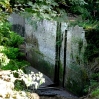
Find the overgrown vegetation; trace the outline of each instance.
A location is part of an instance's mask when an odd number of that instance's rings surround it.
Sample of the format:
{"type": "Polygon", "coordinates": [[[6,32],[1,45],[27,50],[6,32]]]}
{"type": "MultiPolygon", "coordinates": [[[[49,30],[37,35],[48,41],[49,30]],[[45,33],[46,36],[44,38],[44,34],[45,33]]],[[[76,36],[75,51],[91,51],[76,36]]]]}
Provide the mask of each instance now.
{"type": "MultiPolygon", "coordinates": [[[[77,62],[75,65],[74,61],[72,65],[71,63],[71,70],[69,72],[74,75],[71,75],[72,76],[68,78],[68,83],[71,85],[67,85],[72,92],[77,95],[82,95],[80,96],[88,94],[88,97],[91,97],[93,99],[98,99],[99,97],[99,83],[98,85],[99,81],[99,30],[97,26],[98,26],[97,21],[96,23],[93,21],[95,23],[91,24],[90,23],[90,27],[92,25],[91,29],[87,27],[87,23],[83,25],[86,27],[84,27],[85,31],[85,35],[87,42],[87,46],[85,50],[84,57],[84,64],[79,64],[80,60],[81,62],[80,56],[77,56],[77,60],[76,60],[77,62]],[[97,27],[93,27],[94,26],[93,25],[95,26],[97,27]]],[[[83,23],[78,23],[82,26],[83,23]]]]}
{"type": "MultiPolygon", "coordinates": [[[[2,67],[4,66],[1,65],[2,68],[9,69],[15,69],[8,66],[12,64],[12,67],[16,66],[14,67],[18,69],[19,69],[20,66],[21,69],[21,66],[19,65],[21,61],[25,63],[27,62],[23,61],[24,60],[20,58],[24,56],[25,57],[24,53],[20,52],[19,48],[17,47],[24,42],[24,39],[20,36],[12,31],[11,30],[9,25],[8,24],[10,23],[6,22],[3,22],[0,26],[0,31],[1,29],[0,34],[0,39],[1,37],[0,45],[0,49],[1,47],[0,52],[1,53],[4,55],[6,55],[6,59],[7,57],[9,61],[8,65],[7,63],[6,66],[2,67]],[[19,67],[17,67],[18,65],[19,67]]],[[[1,63],[3,64],[3,61],[8,62],[6,60],[2,59],[1,60],[2,62],[1,63]]]]}
{"type": "MultiPolygon", "coordinates": [[[[66,13],[71,13],[71,16],[77,17],[75,16],[79,16],[82,18],[80,18],[74,22],[71,23],[71,25],[78,25],[84,28],[86,32],[86,37],[88,45],[85,52],[85,56],[84,62],[85,60],[85,66],[82,66],[85,68],[77,68],[80,66],[77,66],[82,64],[79,64],[80,58],[81,57],[77,56],[77,61],[78,65],[72,67],[72,64],[71,67],[74,68],[74,71],[78,70],[79,74],[77,74],[74,76],[80,75],[78,76],[80,77],[75,79],[79,81],[81,85],[83,83],[83,86],[78,86],[79,83],[76,83],[74,79],[69,79],[70,83],[72,82],[71,86],[68,85],[71,91],[75,91],[75,94],[82,95],[85,93],[91,93],[93,97],[94,96],[98,93],[98,78],[97,73],[99,72],[94,72],[94,70],[98,70],[98,65],[94,67],[94,66],[91,65],[91,60],[94,64],[95,59],[99,56],[98,49],[99,49],[98,45],[98,41],[99,23],[99,0],[54,0],[32,0],[26,1],[28,0],[22,0],[21,3],[19,0],[15,0],[15,1],[12,8],[17,11],[21,9],[24,10],[25,15],[27,15],[25,12],[25,11],[29,13],[31,15],[32,13],[34,17],[39,17],[39,19],[44,19],[42,18],[49,19],[55,19],[57,20],[56,16],[57,17],[61,17],[63,14],[66,18],[66,13]],[[25,6],[24,7],[24,2],[27,5],[25,6]],[[21,4],[23,5],[19,6],[20,2],[21,4]],[[15,8],[15,4],[17,5],[15,8]],[[94,90],[92,90],[93,88],[94,86],[94,90]],[[74,90],[72,89],[70,88],[74,88],[74,90]],[[81,77],[83,78],[79,79],[81,77]],[[84,80],[86,82],[83,82],[84,80]],[[94,78],[93,76],[94,74],[94,78]],[[75,69],[76,68],[78,69],[75,69]]],[[[57,21],[61,20],[61,19],[58,19],[59,20],[57,21]]],[[[65,22],[66,20],[63,19],[65,22]]],[[[81,45],[81,44],[82,43],[78,44],[81,45]]],[[[76,77],[71,77],[74,78],[76,77]]],[[[12,3],[12,0],[11,1],[12,3]]]]}
{"type": "Polygon", "coordinates": [[[99,83],[98,85],[99,81],[99,74],[98,76],[99,72],[99,50],[98,52],[99,48],[99,29],[92,29],[94,30],[87,31],[86,34],[87,44],[88,44],[86,48],[85,55],[85,61],[86,59],[85,64],[88,68],[89,72],[89,86],[88,84],[86,88],[87,90],[87,91],[90,95],[91,96],[94,98],[98,97],[99,98],[98,94],[96,93],[99,93],[98,88],[99,90],[99,83]]]}
{"type": "MultiPolygon", "coordinates": [[[[98,85],[99,81],[99,57],[98,59],[99,55],[99,28],[98,29],[99,25],[99,0],[85,0],[86,3],[82,6],[81,7],[81,8],[77,6],[75,7],[75,4],[72,4],[73,8],[72,8],[73,10],[70,9],[73,14],[80,15],[80,18],[76,19],[78,20],[70,21],[70,26],[72,26],[79,25],[79,26],[84,28],[85,32],[86,39],[87,41],[87,45],[84,55],[84,66],[85,70],[84,71],[87,75],[87,81],[84,86],[85,87],[81,88],[83,92],[89,95],[88,97],[90,97],[94,99],[96,98],[98,99],[99,97],[99,83],[98,85]],[[77,7],[79,8],[76,9],[76,7],[77,7]]],[[[73,82],[74,86],[77,85],[77,82],[75,85],[75,81],[74,84],[73,82]]],[[[76,87],[76,89],[78,88],[79,90],[79,87],[76,87]]],[[[73,91],[75,90],[70,89],[73,91]]],[[[70,88],[72,87],[70,86],[69,86],[70,88]]],[[[70,80],[71,81],[74,79],[70,80]]],[[[78,93],[80,94],[79,91],[78,93]]],[[[76,65],[75,67],[77,67],[76,65]]]]}
{"type": "MultiPolygon", "coordinates": [[[[3,85],[1,84],[4,84],[5,88],[8,83],[8,86],[10,82],[11,84],[9,91],[14,91],[10,93],[6,91],[3,93],[4,92],[0,92],[0,97],[1,95],[4,99],[7,98],[11,98],[13,97],[21,98],[20,91],[24,91],[24,95],[25,93],[26,95],[26,90],[27,92],[29,86],[31,86],[34,88],[32,89],[37,89],[41,83],[42,84],[44,81],[44,79],[42,73],[40,73],[34,74],[33,72],[29,74],[26,74],[24,67],[31,65],[25,60],[24,59],[25,55],[24,53],[20,51],[19,46],[20,45],[24,43],[24,38],[19,35],[11,30],[11,26],[9,22],[7,20],[7,16],[10,9],[11,11],[9,0],[3,0],[1,1],[0,2],[0,8],[1,6],[0,11],[0,71],[1,69],[0,73],[1,73],[0,75],[1,79],[0,77],[0,82],[1,86],[3,85]],[[10,70],[9,74],[7,74],[7,70],[10,70]],[[3,73],[2,72],[5,71],[5,74],[3,73]],[[10,96],[12,95],[12,94],[16,96],[10,96]],[[6,10],[5,11],[5,12],[2,11],[6,10]],[[17,97],[17,94],[19,96],[17,97]],[[23,83],[23,87],[22,85],[23,83]],[[16,89],[16,93],[15,91],[16,89]]],[[[25,95],[24,97],[28,99],[25,95]]],[[[0,88],[3,88],[1,87],[0,88]]]]}
{"type": "MultiPolygon", "coordinates": [[[[28,63],[20,58],[24,56],[24,54],[20,52],[19,48],[18,47],[24,40],[24,39],[12,31],[11,31],[9,23],[7,21],[7,16],[8,14],[13,12],[14,11],[19,12],[19,11],[23,13],[23,15],[28,16],[29,14],[29,16],[33,15],[35,17],[39,19],[53,19],[57,20],[56,16],[57,17],[66,17],[66,13],[71,13],[71,15],[75,17],[75,15],[80,16],[82,18],[76,21],[74,22],[76,23],[70,23],[73,25],[77,25],[81,26],[85,29],[86,33],[86,37],[88,45],[85,52],[85,67],[87,68],[87,72],[85,69],[77,71],[81,73],[82,73],[83,76],[88,78],[87,80],[88,83],[84,84],[83,88],[79,89],[79,87],[75,87],[76,84],[74,80],[72,79],[73,80],[72,85],[73,85],[75,90],[78,91],[84,88],[84,91],[88,93],[93,97],[99,98],[98,94],[99,92],[99,84],[98,86],[99,78],[99,58],[98,60],[99,54],[99,40],[98,42],[99,32],[99,0],[1,0],[0,3],[0,68],[5,70],[9,70],[9,69],[13,71],[14,70],[23,69],[28,63]],[[87,76],[85,75],[89,73],[89,75],[87,76]]],[[[20,88],[20,84],[23,82],[17,81],[16,84],[17,88],[15,89],[23,89],[21,88],[20,88]]],[[[62,19],[65,21],[67,20],[62,19]]],[[[84,78],[83,77],[82,82],[84,78]]],[[[78,92],[76,94],[78,93],[81,94],[78,92]]]]}

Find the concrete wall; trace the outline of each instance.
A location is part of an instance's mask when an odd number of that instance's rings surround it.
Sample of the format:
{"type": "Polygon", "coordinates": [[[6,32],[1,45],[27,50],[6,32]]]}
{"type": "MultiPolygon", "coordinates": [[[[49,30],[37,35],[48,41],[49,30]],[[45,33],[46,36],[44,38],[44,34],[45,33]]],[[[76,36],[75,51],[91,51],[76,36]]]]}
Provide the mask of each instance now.
{"type": "Polygon", "coordinates": [[[10,24],[14,24],[12,26],[12,30],[13,30],[22,36],[24,36],[25,32],[25,19],[17,14],[13,13],[9,18],[8,20],[12,23],[10,24]]]}
{"type": "Polygon", "coordinates": [[[54,77],[54,73],[55,57],[55,53],[56,37],[56,33],[57,23],[55,22],[48,21],[46,20],[35,22],[35,20],[29,19],[25,19],[26,24],[25,25],[26,35],[25,33],[26,43],[26,50],[28,54],[28,56],[27,54],[28,58],[33,66],[39,70],[43,72],[49,76],[53,79],[54,77]],[[29,25],[28,20],[31,20],[32,22],[32,24],[30,24],[29,25]]]}
{"type": "MultiPolygon", "coordinates": [[[[15,13],[11,15],[10,19],[9,19],[11,23],[15,26],[16,25],[18,25],[24,28],[24,31],[22,31],[21,27],[18,31],[17,29],[19,28],[15,27],[15,31],[16,31],[23,35],[24,34],[26,45],[26,52],[28,60],[31,62],[32,66],[44,73],[48,76],[53,80],[54,78],[55,59],[56,53],[56,48],[55,50],[56,42],[57,22],[55,21],[51,21],[45,20],[37,21],[31,17],[29,18],[25,18],[25,19],[21,17],[17,14],[16,15],[15,13]]],[[[71,76],[72,77],[76,76],[72,71],[74,71],[72,67],[72,65],[76,64],[75,68],[77,65],[82,66],[83,66],[84,62],[83,59],[84,59],[83,55],[86,44],[85,36],[85,32],[84,32],[83,28],[82,28],[78,26],[68,28],[68,27],[67,23],[61,23],[61,28],[60,28],[62,39],[61,45],[60,58],[60,77],[61,83],[63,79],[63,73],[64,67],[63,69],[64,63],[64,45],[65,37],[64,39],[65,31],[66,30],[68,30],[66,34],[67,35],[66,57],[66,68],[65,73],[66,71],[65,78],[65,82],[67,82],[67,78],[71,76]],[[71,74],[73,73],[73,75],[71,74]]]]}
{"type": "Polygon", "coordinates": [[[68,29],[67,36],[67,65],[69,68],[69,64],[72,62],[74,62],[78,63],[77,60],[77,56],[79,59],[80,64],[79,62],[80,65],[82,63],[83,65],[83,57],[84,59],[83,55],[85,50],[85,48],[87,45],[85,37],[85,32],[82,27],[76,26],[75,27],[71,27],[68,29]]]}
{"type": "Polygon", "coordinates": [[[86,67],[84,63],[84,54],[87,44],[85,37],[85,32],[82,27],[76,26],[75,27],[71,27],[68,29],[67,36],[67,45],[66,60],[66,71],[65,82],[65,86],[75,94],[77,94],[81,95],[83,90],[82,90],[84,87],[87,80],[87,76],[86,67]]]}
{"type": "MultiPolygon", "coordinates": [[[[52,22],[45,20],[37,22],[33,22],[35,23],[31,25],[28,23],[28,19],[26,19],[25,30],[26,30],[26,34],[25,34],[27,46],[30,46],[37,50],[41,52],[44,57],[44,60],[48,61],[53,64],[55,64],[55,50],[56,34],[56,28],[57,24],[56,22],[52,22]]],[[[36,20],[32,20],[31,19],[29,20],[34,21],[36,20]]]]}

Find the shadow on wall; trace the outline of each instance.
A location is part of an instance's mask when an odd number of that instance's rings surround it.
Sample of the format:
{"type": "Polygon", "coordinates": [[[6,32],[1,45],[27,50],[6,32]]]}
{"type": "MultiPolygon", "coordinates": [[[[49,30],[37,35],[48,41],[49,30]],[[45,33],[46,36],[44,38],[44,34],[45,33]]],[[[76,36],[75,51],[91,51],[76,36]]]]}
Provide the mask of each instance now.
{"type": "Polygon", "coordinates": [[[31,34],[30,36],[26,35],[25,36],[25,41],[27,44],[31,44],[31,48],[32,47],[36,49],[39,50],[39,46],[37,38],[36,39],[35,35],[31,34]]]}
{"type": "MultiPolygon", "coordinates": [[[[31,64],[36,62],[34,62],[34,61],[36,57],[35,53],[38,52],[39,52],[39,48],[38,41],[35,36],[36,35],[30,34],[32,35],[25,35],[26,49],[26,56],[28,60],[31,64]]],[[[34,67],[35,67],[34,63],[33,66],[34,67]]]]}
{"type": "Polygon", "coordinates": [[[12,24],[12,30],[14,31],[23,37],[25,36],[25,27],[23,27],[23,26],[18,24],[14,24],[13,26],[12,24]]]}

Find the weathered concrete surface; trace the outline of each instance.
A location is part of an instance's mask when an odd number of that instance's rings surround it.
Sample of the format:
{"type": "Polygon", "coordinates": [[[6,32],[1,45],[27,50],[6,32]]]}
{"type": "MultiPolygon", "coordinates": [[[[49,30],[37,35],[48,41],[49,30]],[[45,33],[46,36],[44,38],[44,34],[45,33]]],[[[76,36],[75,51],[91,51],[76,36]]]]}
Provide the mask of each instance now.
{"type": "MultiPolygon", "coordinates": [[[[55,50],[56,42],[57,22],[55,21],[44,20],[38,21],[33,18],[34,17],[27,18],[23,18],[16,14],[12,14],[10,20],[13,25],[20,25],[25,28],[25,32],[23,33],[21,28],[16,27],[15,30],[16,31],[24,34],[26,46],[25,48],[25,52],[27,56],[28,61],[29,60],[33,67],[37,69],[45,74],[53,80],[54,78],[54,70],[55,64],[56,48],[55,50]]],[[[81,74],[78,73],[80,72],[80,68],[82,68],[84,64],[84,55],[83,57],[84,50],[86,46],[85,32],[84,32],[83,28],[82,28],[78,26],[68,28],[68,27],[67,23],[61,23],[61,33],[62,39],[61,43],[60,60],[60,80],[62,83],[63,77],[62,79],[63,75],[64,55],[64,43],[65,37],[64,39],[65,31],[65,30],[69,30],[67,31],[67,35],[66,58],[65,82],[65,86],[67,81],[67,80],[69,77],[76,81],[78,81],[79,80],[82,84],[81,78],[81,74]],[[76,69],[79,70],[79,72],[76,72],[76,69]],[[77,76],[78,75],[80,76],[77,76]]],[[[70,85],[71,87],[72,83],[70,80],[70,85]]]]}
{"type": "Polygon", "coordinates": [[[12,26],[12,30],[13,30],[22,36],[24,36],[25,32],[25,19],[21,16],[15,13],[11,14],[11,16],[7,19],[11,22],[12,26]]]}
{"type": "Polygon", "coordinates": [[[26,25],[25,23],[25,27],[26,35],[25,33],[26,43],[26,47],[27,57],[33,66],[44,73],[51,77],[53,80],[54,75],[54,71],[55,59],[55,52],[56,36],[56,31],[57,25],[56,27],[57,23],[55,22],[51,22],[46,20],[40,21],[30,20],[32,19],[25,19],[26,25]],[[33,21],[32,22],[32,24],[27,23],[29,22],[29,20],[33,21]]]}
{"type": "MultiPolygon", "coordinates": [[[[35,21],[36,20],[29,18],[31,19],[26,19],[25,22],[26,22],[25,27],[26,32],[25,36],[26,40],[26,50],[28,54],[27,53],[28,60],[30,57],[30,61],[34,67],[43,72],[47,75],[53,79],[54,79],[54,69],[55,63],[56,49],[55,47],[56,45],[57,23],[56,21],[47,21],[49,20],[35,21]],[[30,25],[30,21],[32,22],[30,25]]],[[[61,35],[63,35],[64,34],[66,29],[67,29],[67,24],[65,23],[61,23],[61,35]]],[[[63,51],[64,49],[65,48],[61,47],[62,48],[60,56],[61,62],[61,66],[63,65],[63,53],[64,55],[63,51]]],[[[62,69],[64,67],[61,67],[61,71],[62,72],[63,72],[62,69]]],[[[65,42],[62,42],[62,47],[64,43],[65,42]]],[[[61,77],[62,77],[62,73],[61,73],[61,77]]]]}
{"type": "Polygon", "coordinates": [[[27,46],[26,44],[27,48],[29,45],[42,53],[43,56],[44,54],[44,60],[48,61],[53,64],[55,64],[55,46],[56,38],[55,40],[56,36],[56,28],[57,24],[58,23],[45,20],[36,22],[35,21],[36,20],[30,20],[35,22],[33,22],[33,24],[29,24],[28,21],[30,19],[26,19],[25,29],[26,31],[25,38],[26,36],[26,40],[27,46]]]}
{"type": "Polygon", "coordinates": [[[82,27],[76,26],[74,27],[69,28],[68,32],[67,33],[67,52],[66,56],[67,54],[66,60],[67,58],[67,64],[68,68],[70,63],[71,65],[71,62],[76,62],[77,64],[77,57],[81,60],[79,61],[83,63],[83,57],[84,59],[83,55],[85,50],[85,48],[87,45],[85,37],[85,33],[82,27]]]}
{"type": "Polygon", "coordinates": [[[73,91],[76,95],[76,93],[80,95],[81,95],[82,91],[82,87],[83,88],[86,81],[87,76],[84,63],[84,55],[85,49],[87,45],[87,43],[85,37],[85,33],[82,27],[76,26],[74,27],[69,28],[68,32],[67,33],[67,45],[66,60],[66,71],[65,82],[65,86],[66,86],[70,89],[72,89],[72,93],[73,91]],[[83,76],[86,75],[86,77],[83,76]]]}

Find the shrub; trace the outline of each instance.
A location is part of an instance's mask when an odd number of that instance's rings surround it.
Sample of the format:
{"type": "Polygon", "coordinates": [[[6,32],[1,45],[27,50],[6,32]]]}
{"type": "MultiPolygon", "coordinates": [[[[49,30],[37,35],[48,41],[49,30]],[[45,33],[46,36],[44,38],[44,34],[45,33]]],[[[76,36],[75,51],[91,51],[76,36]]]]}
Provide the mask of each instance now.
{"type": "Polygon", "coordinates": [[[13,47],[17,47],[24,42],[24,38],[19,35],[18,34],[14,32],[10,32],[10,35],[8,45],[13,47]]]}
{"type": "Polygon", "coordinates": [[[97,99],[99,98],[99,87],[95,89],[95,90],[91,92],[91,97],[93,97],[97,99]]]}
{"type": "Polygon", "coordinates": [[[6,54],[9,59],[16,59],[18,57],[19,53],[19,49],[18,48],[10,47],[5,47],[5,48],[2,52],[6,54]]]}
{"type": "Polygon", "coordinates": [[[45,79],[43,78],[43,74],[39,72],[40,73],[36,73],[32,72],[29,74],[25,74],[22,70],[18,69],[17,71],[13,71],[14,76],[17,77],[15,75],[17,74],[18,75],[17,78],[18,78],[15,83],[16,86],[15,89],[20,90],[20,87],[22,90],[22,85],[24,85],[23,88],[24,89],[25,85],[27,89],[30,85],[31,87],[32,85],[33,89],[37,89],[41,84],[45,82],[45,79]]]}
{"type": "Polygon", "coordinates": [[[0,64],[1,68],[3,66],[5,66],[9,63],[10,59],[8,59],[8,58],[4,53],[0,53],[0,64]]]}
{"type": "Polygon", "coordinates": [[[19,35],[16,33],[12,31],[11,30],[11,25],[7,22],[3,22],[5,23],[0,24],[0,45],[8,46],[17,47],[19,46],[17,45],[21,45],[19,44],[23,43],[24,39],[19,35]]]}
{"type": "Polygon", "coordinates": [[[7,70],[12,70],[13,71],[14,70],[23,69],[24,71],[24,67],[29,66],[29,63],[28,62],[23,60],[24,61],[13,60],[9,60],[11,61],[0,69],[7,70]]]}

